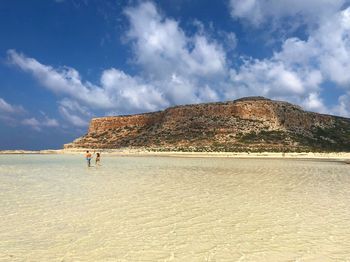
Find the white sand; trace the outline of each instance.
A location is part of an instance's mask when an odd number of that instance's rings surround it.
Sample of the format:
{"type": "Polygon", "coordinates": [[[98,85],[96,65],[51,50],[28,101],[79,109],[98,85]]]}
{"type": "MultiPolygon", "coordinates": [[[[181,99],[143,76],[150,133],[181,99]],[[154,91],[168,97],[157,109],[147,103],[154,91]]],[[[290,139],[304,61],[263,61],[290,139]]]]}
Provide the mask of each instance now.
{"type": "Polygon", "coordinates": [[[85,154],[86,150],[89,150],[91,152],[102,152],[103,155],[108,156],[159,156],[170,157],[174,156],[179,157],[217,157],[244,158],[264,158],[307,159],[324,159],[350,161],[350,152],[331,152],[327,153],[311,152],[291,153],[275,152],[277,153],[267,152],[256,153],[238,152],[180,152],[176,151],[172,152],[160,152],[148,151],[144,149],[131,149],[127,148],[123,149],[94,149],[83,148],[79,149],[71,149],[49,150],[32,151],[20,150],[0,150],[0,154],[85,154]]]}
{"type": "Polygon", "coordinates": [[[176,157],[102,157],[102,167],[88,169],[82,155],[37,155],[0,155],[0,261],[161,261],[350,261],[350,186],[349,165],[336,161],[309,161],[290,159],[184,158],[176,157]]]}

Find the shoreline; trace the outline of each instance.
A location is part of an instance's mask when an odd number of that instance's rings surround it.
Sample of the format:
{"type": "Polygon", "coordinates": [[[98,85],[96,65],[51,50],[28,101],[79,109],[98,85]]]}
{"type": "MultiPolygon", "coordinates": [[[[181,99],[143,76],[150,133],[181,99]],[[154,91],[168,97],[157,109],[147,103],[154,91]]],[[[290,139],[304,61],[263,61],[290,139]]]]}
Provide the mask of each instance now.
{"type": "Polygon", "coordinates": [[[100,152],[106,156],[153,156],[157,157],[161,156],[166,157],[207,157],[230,158],[256,158],[269,159],[273,158],[278,159],[311,159],[350,160],[350,152],[302,152],[298,153],[292,152],[261,152],[257,153],[239,152],[189,152],[169,151],[165,152],[157,151],[148,151],[144,149],[88,149],[81,148],[77,149],[37,150],[0,150],[0,155],[11,155],[34,154],[50,155],[55,154],[61,155],[65,154],[69,155],[84,154],[86,150],[93,152],[100,152]]]}

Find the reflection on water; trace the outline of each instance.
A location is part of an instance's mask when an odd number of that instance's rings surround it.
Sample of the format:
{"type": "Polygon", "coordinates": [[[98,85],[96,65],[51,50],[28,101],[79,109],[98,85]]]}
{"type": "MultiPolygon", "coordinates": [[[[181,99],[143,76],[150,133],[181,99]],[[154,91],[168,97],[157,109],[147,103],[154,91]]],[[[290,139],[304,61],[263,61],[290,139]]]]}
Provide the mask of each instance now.
{"type": "Polygon", "coordinates": [[[141,157],[104,157],[101,167],[88,169],[82,156],[52,155],[19,155],[15,156],[0,156],[0,261],[350,261],[350,166],[337,162],[322,162],[286,160],[141,157]]]}

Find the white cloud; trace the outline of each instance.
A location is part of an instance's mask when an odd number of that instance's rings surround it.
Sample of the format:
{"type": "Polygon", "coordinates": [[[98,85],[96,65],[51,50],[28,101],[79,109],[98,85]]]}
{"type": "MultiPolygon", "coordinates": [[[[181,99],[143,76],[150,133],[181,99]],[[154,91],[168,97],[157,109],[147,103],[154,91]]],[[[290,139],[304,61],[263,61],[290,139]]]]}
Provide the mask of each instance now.
{"type": "Polygon", "coordinates": [[[59,127],[59,122],[55,119],[49,118],[47,117],[43,120],[42,125],[42,126],[51,127],[59,127]]]}
{"type": "Polygon", "coordinates": [[[22,124],[26,126],[29,126],[35,130],[40,131],[41,131],[41,124],[36,118],[32,117],[33,118],[27,118],[22,120],[21,123],[22,124]]]}
{"type": "MultiPolygon", "coordinates": [[[[300,54],[292,59],[290,59],[290,63],[298,63],[302,66],[307,67],[314,67],[319,68],[325,79],[332,81],[341,86],[348,88],[350,83],[350,74],[348,73],[350,69],[350,7],[332,16],[327,22],[326,20],[318,29],[311,33],[309,39],[303,42],[299,40],[300,46],[299,45],[300,54]]],[[[282,59],[286,56],[285,54],[294,50],[295,45],[291,45],[290,47],[285,47],[279,55],[282,59]]]]}
{"type": "MultiPolygon", "coordinates": [[[[252,93],[254,89],[258,93],[272,98],[277,97],[302,105],[307,109],[325,113],[331,113],[344,115],[349,115],[350,108],[344,105],[348,102],[347,95],[342,95],[339,99],[339,106],[331,107],[327,107],[322,98],[323,91],[322,87],[325,82],[330,82],[341,88],[347,93],[350,88],[350,45],[350,7],[327,16],[327,19],[319,19],[318,26],[309,31],[309,36],[305,41],[295,37],[286,39],[282,45],[281,51],[277,52],[270,58],[259,60],[252,60],[248,61],[236,71],[232,71],[231,78],[239,93],[252,93]]],[[[332,3],[320,2],[321,9],[323,4],[334,4],[332,3]]]]}
{"type": "Polygon", "coordinates": [[[63,67],[59,69],[55,69],[50,66],[44,65],[32,58],[30,58],[18,53],[14,50],[8,50],[8,61],[22,69],[23,71],[31,73],[42,85],[55,93],[59,95],[67,95],[87,104],[101,108],[108,108],[112,107],[112,103],[104,90],[88,82],[84,83],[82,81],[79,73],[75,69],[68,67],[63,67]]]}
{"type": "Polygon", "coordinates": [[[77,115],[72,112],[71,112],[64,107],[60,107],[59,110],[59,111],[64,118],[71,124],[74,126],[79,127],[87,127],[89,122],[88,121],[87,119],[83,119],[82,117],[77,115]]]}
{"type": "Polygon", "coordinates": [[[4,123],[9,126],[16,126],[18,122],[18,118],[21,118],[26,112],[26,111],[22,106],[18,105],[13,105],[7,102],[7,101],[0,97],[0,120],[3,124],[4,123]]]}
{"type": "Polygon", "coordinates": [[[39,120],[34,117],[24,118],[28,113],[22,106],[12,105],[5,101],[4,99],[0,98],[0,120],[8,125],[13,126],[18,126],[19,124],[29,126],[35,130],[40,131],[42,127],[57,127],[60,125],[56,119],[50,118],[43,113],[44,117],[39,120]]]}
{"type": "MultiPolygon", "coordinates": [[[[191,36],[187,36],[175,20],[166,18],[159,13],[153,3],[145,2],[133,8],[127,8],[125,12],[130,22],[130,28],[127,33],[127,37],[134,47],[134,61],[140,68],[141,73],[139,77],[131,76],[120,70],[112,68],[103,71],[99,86],[83,80],[77,70],[66,66],[58,69],[41,63],[34,59],[28,57],[13,50],[8,50],[8,59],[11,63],[24,71],[32,74],[42,86],[60,96],[85,107],[87,111],[92,112],[99,110],[123,113],[130,113],[159,110],[173,104],[194,103],[211,100],[219,96],[210,86],[209,82],[213,82],[227,75],[226,56],[222,46],[215,41],[206,36],[204,32],[200,32],[191,36]]],[[[66,120],[79,126],[86,125],[88,115],[76,114],[78,107],[70,108],[60,103],[59,111],[66,120]]],[[[234,34],[229,34],[228,38],[235,42],[234,34]]]]}
{"type": "Polygon", "coordinates": [[[240,67],[239,71],[231,71],[231,79],[240,97],[254,94],[261,95],[273,98],[278,97],[282,97],[286,98],[291,97],[298,97],[303,95],[307,90],[307,88],[315,88],[313,81],[309,81],[308,72],[297,72],[285,66],[281,61],[269,60],[257,60],[247,61],[244,65],[240,67]]]}
{"type": "MultiPolygon", "coordinates": [[[[168,100],[170,104],[177,104],[202,101],[198,94],[206,91],[201,88],[206,89],[207,84],[223,77],[227,74],[226,54],[222,45],[215,41],[205,34],[203,27],[200,27],[198,32],[190,36],[185,33],[180,27],[177,21],[163,16],[158,12],[155,5],[150,2],[145,2],[135,7],[128,8],[125,12],[130,22],[130,28],[127,34],[128,39],[132,42],[134,54],[134,61],[140,68],[143,73],[143,77],[148,80],[155,86],[162,90],[164,97],[168,100]]],[[[234,42],[234,34],[229,36],[234,42]]]]}
{"type": "Polygon", "coordinates": [[[83,80],[78,71],[70,67],[54,68],[18,53],[12,49],[8,51],[9,61],[26,72],[30,73],[46,88],[61,97],[58,110],[66,121],[78,127],[86,127],[90,118],[97,112],[121,114],[154,111],[176,104],[196,103],[226,99],[232,99],[244,96],[261,95],[303,105],[306,109],[321,112],[330,112],[348,115],[346,104],[349,100],[347,93],[350,87],[350,8],[341,10],[345,0],[278,1],[274,0],[231,0],[232,15],[237,18],[244,19],[255,25],[262,23],[281,20],[292,17],[299,23],[304,23],[309,27],[305,41],[294,36],[283,41],[280,51],[275,51],[271,57],[263,59],[245,58],[243,65],[230,69],[227,54],[237,43],[237,36],[232,32],[221,36],[224,42],[220,43],[206,33],[203,24],[197,22],[199,28],[197,32],[187,34],[175,19],[169,18],[160,13],[153,2],[143,2],[136,6],[127,8],[125,13],[130,22],[126,37],[133,50],[133,62],[141,72],[136,76],[132,76],[121,70],[114,68],[103,70],[98,85],[83,80]],[[327,80],[344,88],[344,94],[339,99],[339,107],[325,106],[322,86],[327,80]]]}
{"type": "Polygon", "coordinates": [[[43,127],[47,127],[52,128],[59,127],[59,124],[57,120],[46,116],[45,115],[44,119],[39,119],[39,121],[36,117],[26,118],[20,121],[21,124],[32,128],[37,131],[41,131],[43,127]]]}
{"type": "Polygon", "coordinates": [[[284,18],[293,18],[293,23],[304,24],[312,27],[325,20],[331,15],[339,11],[344,5],[350,1],[346,0],[283,0],[285,1],[277,0],[230,0],[231,13],[232,17],[242,19],[255,26],[259,26],[268,21],[272,20],[280,24],[284,18]]]}
{"type": "Polygon", "coordinates": [[[90,113],[88,108],[84,106],[82,106],[77,102],[66,98],[66,99],[61,100],[59,103],[59,111],[62,117],[69,123],[74,126],[79,127],[87,127],[89,121],[93,115],[90,113]]]}
{"type": "Polygon", "coordinates": [[[321,99],[318,93],[311,92],[313,93],[309,93],[308,97],[306,97],[302,103],[302,104],[307,110],[315,112],[325,113],[329,112],[329,109],[326,107],[322,98],[321,99]]]}
{"type": "Polygon", "coordinates": [[[350,82],[350,74],[348,74],[350,67],[350,7],[344,10],[337,13],[321,24],[319,28],[311,32],[308,39],[304,41],[297,38],[291,38],[286,40],[283,45],[281,52],[275,54],[275,59],[282,61],[289,66],[294,66],[312,68],[316,68],[322,72],[322,77],[342,86],[347,86],[350,82]]]}
{"type": "Polygon", "coordinates": [[[103,71],[101,79],[101,84],[106,92],[110,94],[114,102],[114,110],[120,110],[118,111],[126,110],[130,112],[140,111],[144,110],[148,111],[152,111],[165,107],[169,105],[165,98],[162,96],[162,92],[155,87],[154,85],[146,84],[144,80],[134,77],[129,76],[122,71],[113,68],[103,71]]]}
{"type": "MultiPolygon", "coordinates": [[[[32,74],[43,86],[56,94],[76,101],[92,110],[109,110],[124,109],[128,111],[138,110],[154,110],[167,105],[160,92],[152,86],[142,83],[142,81],[132,77],[116,69],[105,70],[102,74],[101,81],[101,86],[97,86],[87,82],[83,82],[79,73],[74,68],[64,67],[60,69],[55,69],[50,66],[45,65],[32,58],[29,58],[12,50],[8,50],[9,61],[23,70],[32,74]]],[[[83,122],[79,121],[80,125],[83,122]]]]}
{"type": "Polygon", "coordinates": [[[4,99],[0,98],[0,113],[3,114],[15,114],[24,113],[25,111],[22,106],[12,105],[5,101],[4,99]]]}
{"type": "Polygon", "coordinates": [[[350,112],[349,108],[350,104],[350,92],[348,92],[345,94],[340,96],[338,100],[338,104],[332,108],[332,112],[335,114],[347,117],[350,117],[350,112]]]}
{"type": "Polygon", "coordinates": [[[223,42],[226,50],[231,51],[232,51],[236,48],[238,41],[236,34],[233,32],[219,32],[219,34],[223,36],[223,42]]]}
{"type": "Polygon", "coordinates": [[[262,11],[260,5],[261,5],[259,1],[255,0],[231,0],[230,3],[231,11],[231,15],[234,17],[240,18],[244,18],[251,22],[252,24],[257,25],[262,22],[263,18],[263,16],[262,11]]]}
{"type": "Polygon", "coordinates": [[[145,2],[135,7],[126,9],[125,13],[128,17],[130,22],[130,28],[127,34],[128,38],[133,42],[135,57],[135,61],[146,72],[152,77],[159,79],[169,78],[174,74],[185,76],[190,76],[211,77],[225,73],[226,67],[226,57],[221,45],[205,36],[201,32],[188,37],[184,31],[180,28],[178,22],[172,19],[163,17],[157,10],[155,5],[150,2],[145,2]]]}

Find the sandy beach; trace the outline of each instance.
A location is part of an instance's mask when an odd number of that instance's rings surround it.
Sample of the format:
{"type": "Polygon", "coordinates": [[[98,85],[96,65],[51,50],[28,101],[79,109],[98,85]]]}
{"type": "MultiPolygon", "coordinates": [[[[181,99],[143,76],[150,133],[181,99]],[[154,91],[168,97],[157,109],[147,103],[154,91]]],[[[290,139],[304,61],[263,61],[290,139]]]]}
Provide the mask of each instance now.
{"type": "Polygon", "coordinates": [[[178,154],[174,157],[164,153],[157,155],[110,153],[102,158],[102,166],[87,168],[82,151],[68,154],[0,154],[0,261],[124,261],[287,261],[349,261],[350,219],[349,166],[337,160],[326,158],[309,160],[288,158],[270,158],[224,157],[222,153],[213,158],[206,154],[178,154]]]}
{"type": "Polygon", "coordinates": [[[310,159],[339,160],[350,161],[350,152],[276,152],[261,152],[257,153],[253,152],[247,153],[249,152],[187,152],[171,151],[163,152],[151,151],[144,149],[96,149],[82,148],[80,149],[61,149],[55,150],[53,149],[32,151],[26,150],[0,150],[0,154],[68,154],[66,155],[84,154],[88,150],[91,152],[101,152],[105,156],[151,156],[174,157],[190,157],[228,158],[267,158],[290,159],[310,159]]]}

